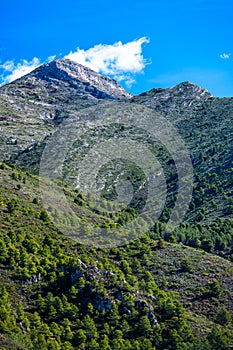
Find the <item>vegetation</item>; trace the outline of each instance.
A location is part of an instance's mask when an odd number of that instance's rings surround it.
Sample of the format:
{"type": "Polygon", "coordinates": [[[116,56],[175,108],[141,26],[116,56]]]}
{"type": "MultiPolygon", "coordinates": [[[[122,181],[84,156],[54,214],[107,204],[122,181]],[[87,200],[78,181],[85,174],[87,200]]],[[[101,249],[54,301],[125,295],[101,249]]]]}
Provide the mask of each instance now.
{"type": "MultiPolygon", "coordinates": [[[[105,249],[90,248],[71,241],[58,231],[43,208],[40,202],[37,184],[38,178],[3,164],[1,164],[1,180],[0,277],[1,281],[0,316],[0,349],[148,349],[228,349],[233,337],[232,320],[233,309],[232,268],[230,246],[228,239],[215,253],[226,255],[224,259],[216,255],[212,255],[202,249],[191,248],[176,242],[182,237],[189,237],[192,231],[191,227],[185,225],[175,233],[175,241],[163,233],[163,224],[159,222],[151,233],[144,234],[124,247],[105,249]]],[[[87,207],[84,195],[66,186],[65,191],[78,210],[87,207]]],[[[225,222],[220,220],[215,223],[209,236],[213,246],[217,236],[223,229],[230,234],[230,218],[225,222]]],[[[209,229],[200,226],[198,232],[202,232],[209,229]]],[[[85,214],[92,212],[90,207],[85,214]]]]}

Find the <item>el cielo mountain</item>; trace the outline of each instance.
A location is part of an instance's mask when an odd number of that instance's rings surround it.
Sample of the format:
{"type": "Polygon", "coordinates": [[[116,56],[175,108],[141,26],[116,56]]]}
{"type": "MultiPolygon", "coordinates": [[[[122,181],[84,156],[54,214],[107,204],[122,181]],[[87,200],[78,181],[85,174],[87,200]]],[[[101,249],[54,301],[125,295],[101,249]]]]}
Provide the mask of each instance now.
{"type": "Polygon", "coordinates": [[[59,59],[41,66],[23,77],[0,88],[0,308],[0,349],[77,350],[169,350],[209,350],[230,349],[233,345],[233,264],[233,200],[232,196],[233,164],[233,98],[217,98],[206,90],[188,81],[167,89],[155,88],[135,96],[123,89],[118,82],[68,59],[59,59]],[[80,238],[76,241],[69,236],[68,229],[74,219],[54,205],[46,206],[41,195],[38,176],[42,167],[52,169],[59,165],[55,181],[60,187],[80,226],[80,238]],[[85,175],[87,183],[92,180],[91,164],[98,169],[95,180],[99,189],[101,201],[93,193],[85,192],[79,185],[81,166],[93,149],[97,150],[90,162],[90,180],[87,167],[85,175]],[[180,224],[171,232],[166,228],[170,218],[188,201],[185,195],[178,197],[190,180],[187,165],[192,171],[190,202],[180,224]],[[159,195],[164,198],[163,207],[156,221],[151,220],[149,228],[144,223],[143,211],[147,203],[160,202],[159,195]],[[121,145],[128,147],[128,154],[119,151],[116,157],[102,162],[108,150],[105,145],[121,145]],[[152,176],[145,174],[148,150],[158,164],[152,176]],[[153,181],[165,187],[150,199],[150,185],[153,181]],[[125,232],[125,227],[129,227],[126,238],[120,246],[111,243],[125,232]],[[181,142],[191,163],[185,163],[179,152],[181,142]],[[136,235],[131,225],[138,217],[136,235]],[[119,193],[125,201],[124,205],[118,201],[119,193]],[[43,161],[47,151],[52,156],[43,161]],[[62,172],[59,161],[63,154],[62,172]],[[100,229],[106,236],[97,236],[100,229]],[[155,125],[159,133],[152,133],[155,125]],[[64,134],[74,126],[72,133],[64,134]]]}

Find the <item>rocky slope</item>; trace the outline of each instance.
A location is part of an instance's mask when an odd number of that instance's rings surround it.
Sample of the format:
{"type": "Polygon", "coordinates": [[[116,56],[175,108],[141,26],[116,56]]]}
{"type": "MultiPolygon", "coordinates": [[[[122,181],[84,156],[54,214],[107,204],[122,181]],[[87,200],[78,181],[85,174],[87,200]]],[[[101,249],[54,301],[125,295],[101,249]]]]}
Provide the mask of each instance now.
{"type": "Polygon", "coordinates": [[[27,75],[11,83],[0,88],[0,128],[1,134],[0,139],[1,143],[0,158],[23,149],[37,141],[41,140],[47,135],[54,131],[54,126],[67,117],[74,116],[78,110],[94,105],[103,100],[108,100],[129,99],[132,95],[124,90],[115,80],[101,75],[79,64],[67,59],[60,59],[39,67],[27,75]],[[49,123],[52,119],[53,123],[49,123]]]}
{"type": "Polygon", "coordinates": [[[161,113],[178,114],[184,112],[187,114],[193,113],[193,112],[206,101],[214,97],[206,90],[188,81],[179,84],[171,88],[163,89],[160,88],[151,90],[134,97],[133,101],[144,104],[147,106],[160,111],[161,113]]]}
{"type": "MultiPolygon", "coordinates": [[[[232,216],[233,211],[232,194],[232,176],[233,126],[232,122],[233,112],[233,98],[214,98],[207,91],[189,83],[183,83],[173,88],[162,90],[156,89],[132,98],[128,103],[114,101],[110,102],[112,112],[116,115],[123,107],[124,122],[128,121],[127,111],[131,111],[131,104],[135,111],[135,115],[141,115],[140,121],[146,120],[148,113],[142,110],[144,105],[154,109],[162,115],[175,126],[185,143],[193,165],[194,179],[194,186],[192,200],[186,220],[193,222],[205,220],[209,222],[215,217],[232,216]]],[[[77,143],[70,156],[65,160],[68,171],[67,180],[71,183],[78,175],[78,165],[83,156],[90,148],[104,140],[119,137],[123,137],[139,141],[153,149],[163,168],[169,188],[168,207],[172,209],[177,191],[178,185],[176,175],[176,169],[167,149],[161,144],[155,144],[143,131],[121,130],[116,127],[104,127],[105,120],[109,106],[98,104],[98,108],[85,109],[85,113],[76,111],[76,117],[88,119],[96,114],[101,122],[101,127],[95,131],[89,130],[87,125],[85,131],[85,141],[82,145],[77,143]]],[[[23,169],[38,173],[40,159],[46,143],[45,141],[36,144],[10,158],[12,162],[23,169]]],[[[107,184],[105,188],[108,193],[114,193],[107,183],[114,182],[122,171],[123,164],[118,164],[111,173],[111,178],[107,176],[99,182],[107,184]]],[[[57,152],[64,147],[63,143],[57,142],[57,152]]],[[[55,127],[53,119],[50,123],[50,127],[55,127]]],[[[161,124],[159,129],[163,130],[165,126],[161,124]]],[[[103,172],[108,173],[107,168],[103,172]]],[[[164,215],[168,215],[165,210],[164,215]]]]}

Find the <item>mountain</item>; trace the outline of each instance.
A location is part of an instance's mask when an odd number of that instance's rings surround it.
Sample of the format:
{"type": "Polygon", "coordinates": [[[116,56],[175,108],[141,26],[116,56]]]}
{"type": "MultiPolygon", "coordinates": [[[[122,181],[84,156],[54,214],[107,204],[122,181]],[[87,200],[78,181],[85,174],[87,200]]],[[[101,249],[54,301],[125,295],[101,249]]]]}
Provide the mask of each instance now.
{"type": "MultiPolygon", "coordinates": [[[[129,137],[135,140],[143,139],[144,144],[151,147],[163,166],[168,186],[167,207],[163,215],[168,217],[174,205],[176,196],[178,192],[178,183],[175,175],[176,171],[171,155],[161,143],[151,145],[151,139],[141,131],[133,136],[134,132],[114,130],[115,127],[104,127],[109,111],[114,115],[123,114],[125,123],[129,120],[127,115],[133,107],[141,122],[147,119],[146,114],[150,114],[151,109],[162,116],[174,126],[185,143],[192,162],[194,174],[194,186],[192,200],[186,218],[187,222],[205,221],[209,222],[216,217],[231,216],[233,208],[232,197],[232,179],[233,125],[232,121],[233,109],[233,98],[215,98],[208,91],[189,82],[184,82],[169,89],[153,89],[134,97],[128,93],[114,80],[104,77],[81,65],[66,59],[61,59],[49,63],[38,68],[24,77],[12,83],[0,88],[0,96],[2,100],[0,121],[1,129],[1,145],[2,159],[7,159],[26,171],[38,173],[41,155],[47,142],[55,131],[59,130],[62,124],[74,120],[85,121],[90,120],[95,116],[99,120],[101,132],[94,133],[86,123],[84,135],[89,145],[99,144],[100,140],[117,136],[129,137]]],[[[65,175],[68,183],[77,186],[73,181],[78,175],[77,165],[81,160],[80,156],[87,151],[87,147],[79,144],[72,156],[66,160],[67,167],[72,170],[70,175],[65,175]]],[[[100,179],[101,183],[111,182],[124,172],[122,168],[123,164],[119,164],[112,173],[112,178],[100,179]]],[[[105,184],[105,195],[114,197],[114,189],[105,184]]],[[[65,146],[57,140],[57,152],[65,146]]],[[[136,210],[140,210],[141,202],[135,199],[138,204],[136,210]]],[[[135,189],[140,187],[138,180],[134,185],[135,189]]],[[[164,128],[163,122],[160,127],[164,128]]]]}
{"type": "Polygon", "coordinates": [[[233,219],[232,180],[233,158],[233,98],[215,98],[208,91],[187,81],[168,89],[156,88],[136,96],[129,94],[115,80],[102,76],[87,68],[66,59],[61,59],[46,64],[14,82],[0,88],[0,342],[0,349],[35,350],[136,350],[179,350],[210,350],[229,349],[233,343],[233,282],[233,219]],[[182,189],[190,178],[185,176],[189,170],[180,150],[181,139],[193,167],[193,191],[190,204],[182,223],[171,232],[167,228],[167,223],[176,207],[177,197],[181,206],[187,200],[182,189]],[[161,198],[150,196],[150,181],[159,180],[163,173],[165,197],[162,211],[157,221],[146,225],[147,216],[142,214],[147,202],[156,210],[161,198]],[[38,178],[39,169],[56,169],[54,185],[46,188],[49,195],[58,185],[62,195],[54,196],[48,204],[40,194],[45,182],[38,178]],[[85,191],[79,185],[79,180],[94,181],[99,189],[100,197],[85,191]],[[152,155],[158,164],[152,175],[145,172],[152,155]],[[69,229],[76,219],[79,241],[72,240],[69,229]],[[88,171],[80,178],[83,160],[88,171]],[[107,155],[112,146],[115,150],[109,162],[107,155]],[[88,155],[94,150],[88,165],[88,155]],[[122,204],[117,195],[127,201],[122,204]],[[120,242],[122,246],[114,246],[113,242],[120,242]],[[75,217],[69,215],[70,207],[75,217]],[[135,226],[130,225],[138,218],[135,226]]]}

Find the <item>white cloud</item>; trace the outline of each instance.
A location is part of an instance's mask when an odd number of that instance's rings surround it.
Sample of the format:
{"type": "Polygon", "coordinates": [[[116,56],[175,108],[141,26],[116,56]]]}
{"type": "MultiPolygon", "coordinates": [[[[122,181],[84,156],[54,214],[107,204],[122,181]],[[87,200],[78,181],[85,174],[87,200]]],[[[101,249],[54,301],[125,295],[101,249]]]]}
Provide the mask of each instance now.
{"type": "Polygon", "coordinates": [[[4,64],[0,65],[0,68],[3,69],[3,73],[1,76],[1,82],[2,84],[6,84],[11,82],[29,73],[36,68],[41,64],[40,60],[36,57],[34,57],[31,61],[23,60],[20,62],[16,64],[12,61],[6,61],[4,64]]]}
{"type": "Polygon", "coordinates": [[[91,48],[85,50],[78,48],[75,52],[71,52],[65,57],[90,68],[99,73],[100,73],[112,76],[119,81],[125,80],[127,85],[130,86],[134,83],[133,75],[144,72],[142,71],[148,63],[142,54],[142,45],[145,43],[149,43],[149,38],[143,37],[138,39],[124,44],[120,41],[113,44],[114,45],[98,44],[91,48]]]}
{"type": "Polygon", "coordinates": [[[220,54],[220,58],[223,59],[229,59],[231,55],[230,53],[226,54],[228,53],[222,53],[224,54],[220,54]]]}

